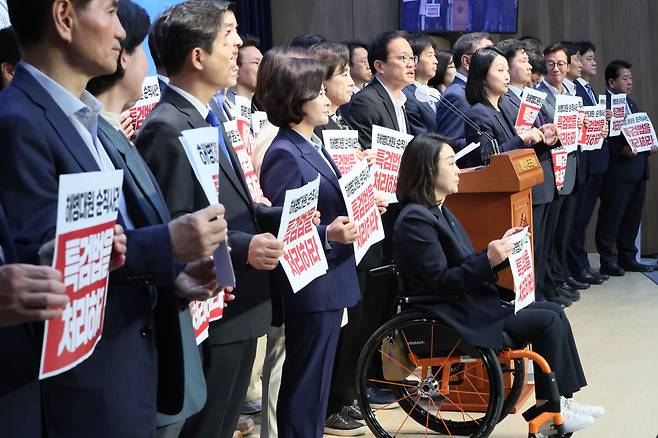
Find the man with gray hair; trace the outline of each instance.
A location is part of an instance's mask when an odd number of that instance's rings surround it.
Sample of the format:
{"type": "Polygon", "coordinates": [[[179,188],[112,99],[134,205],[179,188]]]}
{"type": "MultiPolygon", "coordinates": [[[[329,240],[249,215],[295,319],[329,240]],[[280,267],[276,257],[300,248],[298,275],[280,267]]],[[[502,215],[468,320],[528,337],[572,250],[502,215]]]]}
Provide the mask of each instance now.
{"type": "Polygon", "coordinates": [[[453,139],[456,151],[463,149],[466,145],[464,122],[463,118],[471,106],[466,99],[465,91],[471,56],[476,50],[493,44],[487,33],[470,33],[461,36],[455,43],[453,50],[453,59],[457,72],[454,80],[446,89],[436,108],[436,124],[438,133],[449,138],[453,139]]]}

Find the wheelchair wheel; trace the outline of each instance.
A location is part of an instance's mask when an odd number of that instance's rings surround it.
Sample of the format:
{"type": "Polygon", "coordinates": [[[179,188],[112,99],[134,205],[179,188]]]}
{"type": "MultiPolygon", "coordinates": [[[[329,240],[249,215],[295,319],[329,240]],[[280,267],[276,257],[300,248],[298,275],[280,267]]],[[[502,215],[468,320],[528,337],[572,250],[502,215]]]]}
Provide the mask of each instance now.
{"type": "Polygon", "coordinates": [[[408,434],[426,434],[432,431],[452,436],[488,437],[497,423],[503,406],[502,371],[494,350],[472,346],[461,339],[457,333],[430,315],[417,312],[403,312],[382,326],[371,336],[360,355],[357,367],[356,385],[358,402],[367,425],[376,437],[387,438],[408,434]],[[385,410],[388,406],[371,406],[367,394],[372,387],[391,390],[401,410],[385,410]]]}
{"type": "Polygon", "coordinates": [[[505,364],[501,367],[503,375],[503,380],[510,378],[512,380],[510,389],[505,398],[502,408],[501,414],[499,418],[499,422],[503,420],[508,415],[509,415],[516,404],[522,392],[525,381],[525,361],[522,359],[515,359],[509,364],[505,364]]]}

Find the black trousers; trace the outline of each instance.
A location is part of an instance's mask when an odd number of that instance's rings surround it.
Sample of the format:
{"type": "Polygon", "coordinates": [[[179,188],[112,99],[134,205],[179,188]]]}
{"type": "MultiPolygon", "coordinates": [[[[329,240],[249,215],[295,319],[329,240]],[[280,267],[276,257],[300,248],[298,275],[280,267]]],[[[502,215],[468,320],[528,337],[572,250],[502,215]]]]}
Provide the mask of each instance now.
{"type": "Polygon", "coordinates": [[[250,339],[229,344],[213,345],[204,345],[209,351],[210,365],[205,371],[207,390],[207,400],[203,409],[198,413],[187,419],[180,436],[182,438],[231,438],[236,428],[242,403],[247,390],[256,353],[257,339],[250,339]]]}
{"type": "Polygon", "coordinates": [[[543,293],[547,268],[548,250],[550,247],[550,239],[552,238],[547,227],[548,225],[548,207],[550,203],[533,205],[532,209],[533,213],[533,226],[534,258],[535,278],[536,292],[538,297],[543,297],[543,293]]]}
{"type": "Polygon", "coordinates": [[[569,246],[567,252],[567,258],[568,266],[571,272],[575,273],[591,269],[590,265],[585,247],[586,230],[591,218],[603,184],[603,179],[604,173],[589,174],[587,181],[581,187],[579,192],[578,199],[569,246]]]}
{"type": "MultiPolygon", "coordinates": [[[[587,384],[569,321],[560,305],[546,301],[533,303],[516,314],[506,318],[504,322],[504,330],[514,339],[520,342],[528,342],[532,344],[532,349],[546,359],[556,377],[560,394],[568,398],[575,392],[587,384]]],[[[535,366],[535,393],[538,400],[547,399],[549,394],[549,383],[543,372],[535,366]]]]}
{"type": "Polygon", "coordinates": [[[278,437],[283,438],[322,438],[326,417],[328,400],[334,362],[343,311],[342,309],[321,312],[299,313],[285,316],[285,338],[286,358],[283,366],[281,384],[277,405],[277,417],[278,437]]]}
{"type": "Polygon", "coordinates": [[[552,202],[549,207],[550,211],[548,215],[549,226],[553,231],[548,254],[548,263],[545,288],[544,292],[547,297],[553,296],[553,289],[561,282],[565,280],[570,274],[567,264],[567,250],[573,222],[573,216],[577,207],[578,197],[578,193],[574,192],[568,195],[559,195],[558,199],[552,202]]]}
{"type": "Polygon", "coordinates": [[[625,264],[635,261],[638,250],[635,244],[635,240],[640,226],[646,190],[646,180],[640,179],[635,181],[604,181],[601,193],[601,201],[596,231],[596,244],[600,257],[602,265],[618,263],[625,264]]]}

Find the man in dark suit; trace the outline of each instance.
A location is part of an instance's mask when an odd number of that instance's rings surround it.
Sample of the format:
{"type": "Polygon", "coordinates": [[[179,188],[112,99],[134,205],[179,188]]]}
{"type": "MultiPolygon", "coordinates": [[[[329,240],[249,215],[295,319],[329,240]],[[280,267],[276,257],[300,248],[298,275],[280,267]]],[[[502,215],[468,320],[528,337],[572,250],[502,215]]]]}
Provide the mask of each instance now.
{"type": "MultiPolygon", "coordinates": [[[[548,208],[547,227],[550,236],[548,254],[548,264],[545,281],[544,294],[549,300],[562,301],[554,297],[562,296],[573,302],[580,298],[578,291],[567,283],[566,250],[568,244],[576,203],[575,197],[570,197],[576,188],[577,182],[578,156],[577,152],[573,152],[568,155],[563,187],[557,191],[558,195],[551,203],[548,208]]],[[[570,95],[563,83],[569,67],[570,58],[566,49],[557,42],[544,49],[544,56],[546,61],[548,72],[543,81],[538,84],[536,88],[548,95],[540,112],[541,121],[553,122],[555,113],[556,95],[570,95]]]]}
{"type": "MultiPolygon", "coordinates": [[[[596,245],[600,256],[601,272],[608,275],[621,276],[627,271],[643,272],[652,271],[655,267],[640,263],[636,259],[638,250],[634,242],[639,232],[646,189],[646,182],[649,178],[648,156],[658,152],[658,147],[648,152],[633,152],[623,134],[608,138],[610,157],[609,167],[604,177],[596,231],[596,245]]],[[[613,94],[624,93],[629,94],[632,90],[632,65],[625,60],[614,60],[606,67],[605,76],[608,87],[607,100],[609,106],[613,94]]],[[[627,114],[638,112],[638,105],[627,96],[627,114]]]]}
{"type": "Polygon", "coordinates": [[[438,62],[435,53],[436,47],[432,39],[427,35],[419,33],[411,35],[409,41],[416,59],[415,74],[415,79],[413,83],[405,87],[403,91],[407,99],[406,108],[410,126],[410,134],[415,135],[429,131],[436,132],[436,106],[441,94],[434,88],[428,86],[428,81],[433,78],[436,74],[438,62]]]}
{"type": "Polygon", "coordinates": [[[219,201],[226,206],[232,261],[236,276],[236,300],[225,312],[223,318],[211,324],[209,340],[204,345],[204,355],[206,382],[209,389],[206,405],[200,412],[186,421],[182,436],[204,436],[231,437],[238,419],[240,408],[246,392],[255,355],[257,338],[267,333],[272,321],[272,309],[268,270],[274,269],[282,252],[282,243],[264,229],[277,232],[281,211],[254,204],[250,196],[239,161],[219,123],[216,114],[208,108],[208,102],[217,91],[235,85],[237,70],[236,60],[238,48],[241,43],[234,14],[227,3],[190,1],[171,7],[160,16],[154,26],[158,53],[167,71],[170,82],[159,103],[148,117],[135,143],[159,183],[172,218],[204,207],[209,203],[178,140],[183,130],[212,126],[219,128],[219,201]],[[204,32],[197,32],[197,26],[203,26],[204,32]]]}
{"type": "MultiPolygon", "coordinates": [[[[574,218],[574,222],[567,254],[569,270],[577,281],[592,284],[602,284],[607,277],[592,270],[590,265],[585,247],[585,238],[587,226],[593,213],[603,182],[603,176],[608,167],[609,157],[608,142],[604,141],[600,149],[583,153],[587,159],[587,175],[583,183],[579,188],[578,201],[574,218]]],[[[591,106],[598,104],[598,98],[591,85],[592,80],[596,74],[597,65],[594,45],[588,41],[577,43],[581,65],[581,76],[574,81],[577,96],[582,97],[584,106],[591,106]]]]}
{"type": "Polygon", "coordinates": [[[464,116],[470,107],[465,95],[465,91],[471,55],[479,48],[489,46],[493,44],[487,33],[469,33],[461,36],[455,43],[453,50],[453,59],[457,72],[454,80],[446,89],[442,95],[441,101],[437,104],[436,115],[436,128],[438,133],[453,140],[457,152],[466,146],[464,126],[464,116]]]}
{"type": "MultiPolygon", "coordinates": [[[[13,206],[6,213],[21,260],[38,264],[37,248],[55,235],[58,176],[64,174],[116,169],[117,165],[98,141],[95,130],[100,103],[83,88],[92,77],[113,72],[117,65],[118,50],[125,33],[117,18],[115,3],[108,1],[72,5],[62,2],[47,5],[34,1],[9,2],[9,8],[25,61],[18,65],[12,84],[0,96],[0,132],[6,140],[1,146],[5,158],[0,165],[0,197],[4,205],[13,206]]],[[[225,225],[214,219],[221,214],[221,209],[205,212],[210,218],[203,220],[203,215],[188,216],[174,223],[135,229],[142,213],[132,192],[124,188],[119,208],[118,222],[126,229],[131,251],[126,255],[125,266],[110,275],[102,338],[93,354],[73,369],[40,382],[36,403],[18,407],[24,412],[38,413],[42,409],[41,423],[49,437],[91,436],[108,437],[150,437],[155,432],[156,398],[165,412],[176,412],[182,405],[182,386],[176,381],[165,387],[156,388],[157,360],[168,361],[175,374],[182,373],[180,343],[173,336],[160,345],[154,331],[165,332],[172,326],[179,327],[174,307],[163,308],[164,319],[152,309],[158,297],[154,286],[175,284],[174,261],[187,262],[211,253],[225,236],[225,225]]],[[[27,346],[11,346],[21,353],[10,360],[33,362],[23,370],[35,380],[41,331],[39,327],[32,339],[32,356],[22,350],[27,346]]],[[[0,413],[3,425],[26,423],[21,416],[10,417],[3,404],[12,402],[2,397],[0,413]]],[[[3,373],[4,380],[14,380],[16,376],[3,373]]],[[[34,436],[27,432],[11,436],[34,436]]]]}

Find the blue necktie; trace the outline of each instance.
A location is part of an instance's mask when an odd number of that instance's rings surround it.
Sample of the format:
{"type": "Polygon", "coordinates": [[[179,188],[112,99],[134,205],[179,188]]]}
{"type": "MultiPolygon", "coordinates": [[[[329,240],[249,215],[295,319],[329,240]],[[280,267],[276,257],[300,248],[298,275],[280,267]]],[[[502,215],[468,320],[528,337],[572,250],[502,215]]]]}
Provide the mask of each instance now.
{"type": "Polygon", "coordinates": [[[585,88],[589,96],[594,104],[597,104],[597,100],[594,95],[593,90],[590,84],[588,82],[585,86],[585,88]]]}
{"type": "Polygon", "coordinates": [[[213,110],[209,110],[209,112],[205,120],[209,125],[213,127],[217,127],[219,132],[218,139],[219,143],[219,147],[226,157],[230,166],[234,169],[227,147],[224,140],[223,131],[219,129],[221,124],[216,114],[213,110]]]}

